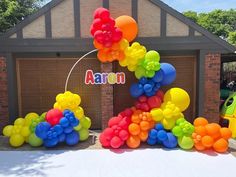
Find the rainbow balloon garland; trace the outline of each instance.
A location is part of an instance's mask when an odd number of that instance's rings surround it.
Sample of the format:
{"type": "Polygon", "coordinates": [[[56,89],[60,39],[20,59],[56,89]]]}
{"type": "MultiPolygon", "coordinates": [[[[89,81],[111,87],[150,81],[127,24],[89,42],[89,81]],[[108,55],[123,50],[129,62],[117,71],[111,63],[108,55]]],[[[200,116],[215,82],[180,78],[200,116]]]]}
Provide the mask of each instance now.
{"type": "MultiPolygon", "coordinates": [[[[165,94],[160,87],[172,84],[176,77],[176,70],[170,63],[160,63],[160,56],[158,52],[154,50],[147,51],[146,47],[137,42],[129,43],[136,38],[138,31],[138,26],[135,20],[129,16],[121,16],[114,20],[110,15],[109,9],[99,8],[94,11],[94,19],[90,30],[94,40],[93,44],[98,51],[97,56],[101,62],[111,62],[118,60],[119,64],[135,74],[139,82],[131,84],[130,91],[131,96],[136,99],[134,106],[126,109],[110,119],[107,127],[100,135],[99,139],[103,147],[118,148],[126,144],[129,148],[138,148],[143,141],[150,145],[161,145],[167,148],[174,148],[179,147],[186,150],[194,148],[200,151],[208,149],[212,149],[218,152],[226,152],[228,148],[228,140],[232,134],[228,128],[223,128],[219,125],[215,123],[210,123],[204,118],[200,117],[195,119],[192,124],[186,120],[183,113],[188,107],[190,103],[190,98],[187,92],[180,88],[171,88],[165,94]]],[[[6,126],[3,130],[4,136],[9,136],[9,143],[14,147],[20,147],[25,142],[34,147],[43,145],[46,147],[54,147],[61,143],[65,143],[68,145],[74,145],[81,141],[87,140],[89,136],[89,129],[91,125],[91,120],[84,115],[84,109],[80,107],[81,99],[79,95],[67,91],[64,93],[58,94],[53,108],[46,113],[39,115],[35,113],[29,113],[23,118],[17,118],[13,125],[6,126]]]]}

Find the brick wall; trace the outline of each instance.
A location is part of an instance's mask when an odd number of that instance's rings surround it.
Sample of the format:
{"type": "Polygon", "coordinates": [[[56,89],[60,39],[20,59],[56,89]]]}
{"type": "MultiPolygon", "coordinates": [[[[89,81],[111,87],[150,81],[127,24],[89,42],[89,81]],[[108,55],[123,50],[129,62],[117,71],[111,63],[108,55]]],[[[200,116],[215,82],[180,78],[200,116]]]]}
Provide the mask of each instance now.
{"type": "MultiPolygon", "coordinates": [[[[113,115],[113,85],[107,84],[103,85],[101,85],[101,102],[102,120],[102,129],[106,128],[107,126],[108,121],[113,115]]],[[[112,72],[112,63],[108,63],[106,64],[101,64],[101,72],[108,73],[108,72],[112,72]]]]}
{"type": "Polygon", "coordinates": [[[219,122],[219,116],[220,96],[220,74],[221,60],[221,56],[220,54],[208,53],[205,57],[205,87],[204,106],[204,116],[211,122],[219,122]]]}
{"type": "Polygon", "coordinates": [[[8,112],[8,101],[7,84],[7,79],[6,66],[6,62],[5,58],[0,56],[0,134],[1,136],[3,127],[9,123],[8,112]]]}

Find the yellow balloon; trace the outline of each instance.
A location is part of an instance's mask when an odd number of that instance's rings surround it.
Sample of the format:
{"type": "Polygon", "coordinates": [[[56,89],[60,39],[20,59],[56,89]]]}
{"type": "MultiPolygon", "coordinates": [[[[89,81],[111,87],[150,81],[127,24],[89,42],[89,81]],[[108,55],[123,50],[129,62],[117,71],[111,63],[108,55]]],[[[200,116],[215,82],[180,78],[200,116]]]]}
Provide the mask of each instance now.
{"type": "Polygon", "coordinates": [[[23,127],[22,126],[21,133],[20,134],[24,137],[28,137],[30,134],[31,133],[29,127],[27,126],[23,127]]]}
{"type": "Polygon", "coordinates": [[[25,119],[23,118],[18,118],[14,121],[14,125],[20,126],[24,126],[25,122],[25,119]]]}
{"type": "Polygon", "coordinates": [[[24,137],[19,134],[15,134],[11,136],[9,140],[10,145],[14,147],[19,147],[23,145],[25,139],[24,138],[24,137]]]}
{"type": "Polygon", "coordinates": [[[187,92],[184,90],[180,88],[172,88],[166,92],[164,96],[164,102],[168,102],[169,101],[176,105],[180,110],[180,112],[181,112],[185,111],[188,107],[190,103],[190,98],[187,92]]]}
{"type": "Polygon", "coordinates": [[[29,126],[30,125],[31,125],[33,119],[35,119],[39,117],[40,116],[36,113],[28,113],[25,117],[25,125],[29,126]]]}
{"type": "Polygon", "coordinates": [[[171,109],[167,108],[163,110],[163,116],[167,119],[171,119],[173,115],[173,111],[171,109]]]}
{"type": "Polygon", "coordinates": [[[163,118],[163,114],[162,110],[158,108],[153,108],[155,109],[152,109],[150,113],[151,113],[152,117],[153,120],[157,122],[157,121],[161,121],[163,118]]]}
{"type": "Polygon", "coordinates": [[[84,112],[83,108],[79,106],[80,107],[78,107],[73,111],[74,113],[76,118],[80,119],[84,117],[84,112]]]}
{"type": "Polygon", "coordinates": [[[165,129],[170,130],[175,126],[175,119],[171,118],[173,119],[164,119],[161,121],[165,129]]]}
{"type": "Polygon", "coordinates": [[[11,136],[13,128],[13,125],[8,125],[4,127],[3,131],[3,135],[9,137],[11,136]]]}

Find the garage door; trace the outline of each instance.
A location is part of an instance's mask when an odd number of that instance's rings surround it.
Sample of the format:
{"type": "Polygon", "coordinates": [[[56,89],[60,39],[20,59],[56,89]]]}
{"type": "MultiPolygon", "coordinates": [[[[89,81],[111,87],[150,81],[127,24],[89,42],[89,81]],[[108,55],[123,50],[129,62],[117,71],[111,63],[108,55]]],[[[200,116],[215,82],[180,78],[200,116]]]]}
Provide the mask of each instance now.
{"type": "MultiPolygon", "coordinates": [[[[171,86],[165,87],[162,89],[165,91],[172,87],[179,87],[185,89],[189,94],[191,99],[191,103],[189,107],[184,113],[186,118],[190,121],[192,121],[195,116],[196,106],[195,108],[196,96],[196,61],[195,57],[188,57],[184,56],[172,57],[163,56],[161,59],[161,62],[167,62],[172,64],[176,68],[177,72],[177,77],[175,81],[171,86]]],[[[114,88],[114,113],[116,114],[123,110],[123,109],[131,106],[134,105],[134,99],[130,97],[129,90],[131,83],[137,82],[137,79],[135,78],[133,73],[131,73],[125,68],[120,67],[118,63],[115,63],[113,69],[114,67],[115,72],[120,71],[122,71],[126,73],[126,84],[124,85],[115,85],[114,88]]]]}
{"type": "MultiPolygon", "coordinates": [[[[21,116],[23,116],[29,112],[34,112],[41,113],[51,109],[55,101],[55,96],[59,93],[64,92],[64,88],[66,77],[71,67],[76,60],[67,58],[61,59],[40,59],[34,58],[30,59],[17,59],[17,75],[18,89],[19,111],[21,116]]],[[[82,103],[81,105],[84,109],[86,115],[92,119],[92,129],[101,129],[101,111],[100,107],[101,103],[100,86],[96,85],[85,85],[84,83],[85,71],[88,69],[93,69],[94,72],[100,72],[100,62],[96,59],[87,58],[86,60],[82,60],[79,64],[74,70],[71,76],[68,86],[68,90],[74,93],[78,93],[82,99],[82,103]]]]}

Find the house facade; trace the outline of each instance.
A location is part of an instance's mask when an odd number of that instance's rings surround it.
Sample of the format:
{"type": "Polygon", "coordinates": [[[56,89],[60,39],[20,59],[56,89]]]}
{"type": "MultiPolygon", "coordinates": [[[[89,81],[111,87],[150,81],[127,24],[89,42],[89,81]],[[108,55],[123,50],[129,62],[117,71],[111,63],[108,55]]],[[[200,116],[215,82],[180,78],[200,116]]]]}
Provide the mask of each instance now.
{"type": "MultiPolygon", "coordinates": [[[[198,116],[204,116],[211,121],[219,122],[220,86],[220,74],[221,54],[234,53],[236,49],[225,41],[215,36],[206,30],[185,17],[183,15],[159,0],[53,0],[43,7],[37,12],[30,16],[0,37],[0,131],[5,125],[14,121],[17,117],[21,117],[30,112],[42,113],[50,109],[55,101],[55,96],[59,93],[64,92],[64,88],[66,77],[71,67],[77,59],[87,52],[93,50],[93,40],[90,34],[90,24],[92,23],[94,10],[99,7],[104,7],[109,9],[113,18],[116,18],[121,15],[131,15],[138,23],[139,28],[138,37],[134,40],[141,43],[149,50],[157,50],[161,56],[161,62],[168,62],[175,66],[177,73],[177,80],[169,87],[165,87],[164,91],[171,87],[180,87],[184,89],[189,93],[191,100],[190,106],[185,113],[186,118],[191,121],[198,116]]],[[[127,68],[121,68],[117,62],[101,64],[98,60],[95,54],[91,54],[86,59],[81,61],[74,71],[69,82],[68,89],[69,90],[80,95],[82,99],[82,106],[87,114],[93,121],[92,129],[101,129],[105,127],[109,118],[126,108],[132,106],[134,102],[129,93],[129,88],[132,83],[137,81],[133,73],[128,72],[127,68]],[[112,85],[108,84],[100,85],[86,85],[84,82],[85,73],[89,68],[95,72],[124,72],[126,75],[126,84],[120,85],[121,84],[112,85]]]]}

